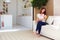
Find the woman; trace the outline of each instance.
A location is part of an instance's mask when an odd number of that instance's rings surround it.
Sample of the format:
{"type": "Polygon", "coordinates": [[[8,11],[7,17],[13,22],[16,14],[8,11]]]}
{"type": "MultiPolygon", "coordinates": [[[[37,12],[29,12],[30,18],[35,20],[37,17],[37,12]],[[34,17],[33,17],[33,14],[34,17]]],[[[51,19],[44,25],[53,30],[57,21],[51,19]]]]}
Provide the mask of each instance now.
{"type": "Polygon", "coordinates": [[[39,36],[40,34],[42,25],[46,25],[48,23],[45,22],[47,18],[46,13],[46,9],[45,8],[41,8],[40,14],[39,12],[37,15],[37,22],[36,20],[37,24],[36,32],[39,36]]]}

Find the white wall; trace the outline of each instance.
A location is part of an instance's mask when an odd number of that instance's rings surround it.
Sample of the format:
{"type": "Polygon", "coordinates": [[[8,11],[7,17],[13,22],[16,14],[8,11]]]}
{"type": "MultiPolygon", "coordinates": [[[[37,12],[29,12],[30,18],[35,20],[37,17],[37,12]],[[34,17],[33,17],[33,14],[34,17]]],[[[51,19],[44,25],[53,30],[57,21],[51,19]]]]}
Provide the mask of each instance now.
{"type": "Polygon", "coordinates": [[[56,16],[60,16],[60,0],[56,0],[52,1],[54,2],[53,9],[54,7],[54,15],[56,16]]]}
{"type": "Polygon", "coordinates": [[[29,8],[23,8],[24,13],[22,14],[27,14],[32,16],[33,12],[33,8],[31,7],[27,7],[29,8]]]}
{"type": "Polygon", "coordinates": [[[0,10],[2,10],[2,5],[3,7],[2,3],[2,0],[0,0],[0,10]]]}
{"type": "Polygon", "coordinates": [[[8,14],[12,14],[13,18],[13,24],[16,24],[16,15],[17,11],[17,7],[16,3],[17,5],[17,0],[11,0],[11,1],[8,5],[8,14]]]}
{"type": "Polygon", "coordinates": [[[15,15],[19,15],[23,14],[24,10],[23,12],[23,4],[24,4],[22,0],[17,0],[17,14],[15,15]]]}
{"type": "Polygon", "coordinates": [[[25,2],[24,2],[21,0],[16,0],[18,1],[17,4],[18,7],[17,8],[18,12],[17,15],[27,14],[31,15],[31,8],[33,7],[24,8],[25,2]]]}

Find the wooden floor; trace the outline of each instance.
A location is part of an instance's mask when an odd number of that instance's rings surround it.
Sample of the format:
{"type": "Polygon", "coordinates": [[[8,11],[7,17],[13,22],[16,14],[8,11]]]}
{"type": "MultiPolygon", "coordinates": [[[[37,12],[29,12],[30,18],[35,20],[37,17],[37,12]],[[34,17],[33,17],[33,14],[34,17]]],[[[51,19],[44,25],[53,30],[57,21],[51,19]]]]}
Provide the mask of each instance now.
{"type": "Polygon", "coordinates": [[[32,31],[28,30],[30,31],[21,31],[9,32],[0,32],[0,40],[51,40],[44,37],[40,36],[42,37],[38,37],[34,35],[32,31]]]}

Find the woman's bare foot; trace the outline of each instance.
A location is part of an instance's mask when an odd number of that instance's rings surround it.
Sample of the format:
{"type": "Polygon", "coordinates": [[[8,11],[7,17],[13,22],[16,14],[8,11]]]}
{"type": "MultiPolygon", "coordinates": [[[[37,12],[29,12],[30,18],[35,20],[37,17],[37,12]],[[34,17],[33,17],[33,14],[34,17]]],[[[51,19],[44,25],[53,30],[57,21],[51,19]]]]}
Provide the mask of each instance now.
{"type": "Polygon", "coordinates": [[[38,35],[38,32],[36,31],[32,33],[36,34],[34,35],[38,35]]]}
{"type": "Polygon", "coordinates": [[[40,37],[40,34],[38,34],[37,37],[40,37]]]}
{"type": "Polygon", "coordinates": [[[38,37],[40,37],[40,34],[38,34],[38,31],[33,32],[34,35],[38,37]]]}

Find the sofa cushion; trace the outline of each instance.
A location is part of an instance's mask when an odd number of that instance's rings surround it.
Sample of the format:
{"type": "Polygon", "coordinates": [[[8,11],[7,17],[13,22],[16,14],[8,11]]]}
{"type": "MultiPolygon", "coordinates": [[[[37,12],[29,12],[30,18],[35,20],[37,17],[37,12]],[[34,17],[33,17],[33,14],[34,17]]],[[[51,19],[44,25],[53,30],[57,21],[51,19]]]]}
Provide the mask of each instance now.
{"type": "Polygon", "coordinates": [[[47,20],[46,21],[50,26],[52,24],[54,20],[53,16],[49,16],[47,20]]]}
{"type": "Polygon", "coordinates": [[[52,25],[56,25],[60,26],[60,16],[54,16],[54,24],[52,25]]]}

